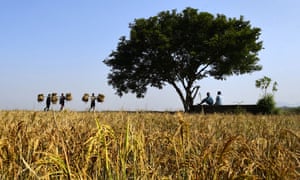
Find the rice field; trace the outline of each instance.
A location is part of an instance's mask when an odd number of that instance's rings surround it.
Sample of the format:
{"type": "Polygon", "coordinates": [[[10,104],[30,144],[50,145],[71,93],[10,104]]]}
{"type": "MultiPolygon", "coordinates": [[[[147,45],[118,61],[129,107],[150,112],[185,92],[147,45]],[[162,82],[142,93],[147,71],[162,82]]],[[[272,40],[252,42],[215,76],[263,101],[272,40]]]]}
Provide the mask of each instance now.
{"type": "Polygon", "coordinates": [[[207,115],[199,114],[138,112],[134,113],[122,112],[98,112],[94,113],[82,112],[44,112],[22,111],[0,111],[0,179],[217,179],[300,179],[300,115],[277,115],[272,116],[241,114],[232,115],[216,114],[207,115]]]}

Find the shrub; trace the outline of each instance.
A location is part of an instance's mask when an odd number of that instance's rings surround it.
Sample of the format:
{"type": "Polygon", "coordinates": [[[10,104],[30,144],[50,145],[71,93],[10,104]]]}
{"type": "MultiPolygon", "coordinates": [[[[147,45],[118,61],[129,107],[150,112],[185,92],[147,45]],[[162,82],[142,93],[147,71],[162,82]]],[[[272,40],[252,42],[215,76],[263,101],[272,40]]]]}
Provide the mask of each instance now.
{"type": "Polygon", "coordinates": [[[275,114],[279,111],[277,110],[275,105],[276,105],[273,94],[266,94],[266,95],[262,97],[262,98],[258,100],[257,105],[260,109],[263,114],[275,114]]]}

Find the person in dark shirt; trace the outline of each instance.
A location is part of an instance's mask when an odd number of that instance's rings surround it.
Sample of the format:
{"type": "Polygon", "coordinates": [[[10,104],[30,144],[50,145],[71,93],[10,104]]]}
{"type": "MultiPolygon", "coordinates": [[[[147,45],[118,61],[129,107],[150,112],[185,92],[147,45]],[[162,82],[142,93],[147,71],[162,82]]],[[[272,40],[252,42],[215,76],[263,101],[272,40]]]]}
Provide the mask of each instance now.
{"type": "Polygon", "coordinates": [[[213,105],[213,98],[211,97],[209,92],[207,92],[207,97],[200,102],[200,105],[204,103],[205,103],[209,105],[213,105]]]}
{"type": "Polygon", "coordinates": [[[46,99],[46,108],[45,106],[44,111],[49,111],[50,110],[51,100],[51,96],[49,93],[46,99]]]}
{"type": "Polygon", "coordinates": [[[65,103],[66,98],[65,97],[63,93],[62,93],[60,97],[59,104],[60,102],[61,108],[60,106],[60,111],[63,111],[65,103]]]}

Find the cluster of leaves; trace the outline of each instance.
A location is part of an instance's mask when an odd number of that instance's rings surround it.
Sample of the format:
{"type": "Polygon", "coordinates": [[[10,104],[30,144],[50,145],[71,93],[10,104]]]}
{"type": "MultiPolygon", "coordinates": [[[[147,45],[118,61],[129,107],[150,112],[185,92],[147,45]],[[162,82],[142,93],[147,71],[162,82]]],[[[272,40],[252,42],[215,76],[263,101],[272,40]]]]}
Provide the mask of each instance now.
{"type": "Polygon", "coordinates": [[[276,103],[274,99],[274,96],[272,94],[268,94],[266,95],[260,99],[258,100],[257,104],[259,107],[262,113],[267,114],[272,114],[277,113],[276,107],[276,103]]]}

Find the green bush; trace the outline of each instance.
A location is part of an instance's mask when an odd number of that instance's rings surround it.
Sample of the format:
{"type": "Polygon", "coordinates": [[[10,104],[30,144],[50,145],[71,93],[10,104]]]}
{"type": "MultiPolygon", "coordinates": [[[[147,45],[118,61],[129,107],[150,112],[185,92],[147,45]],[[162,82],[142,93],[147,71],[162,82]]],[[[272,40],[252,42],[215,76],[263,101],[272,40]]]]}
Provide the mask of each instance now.
{"type": "Polygon", "coordinates": [[[266,114],[275,114],[279,111],[276,108],[276,104],[274,98],[275,97],[271,94],[266,94],[265,96],[258,100],[257,105],[260,108],[261,112],[261,113],[266,114]]]}

